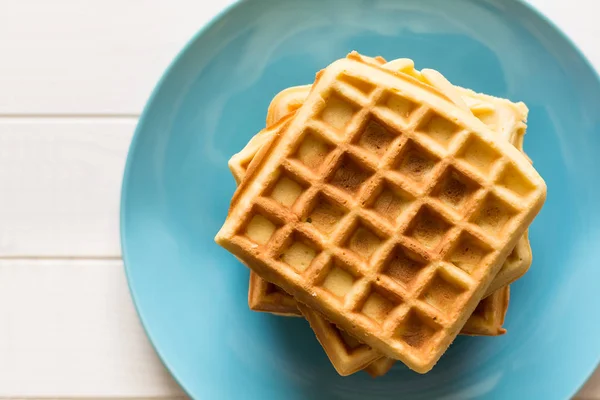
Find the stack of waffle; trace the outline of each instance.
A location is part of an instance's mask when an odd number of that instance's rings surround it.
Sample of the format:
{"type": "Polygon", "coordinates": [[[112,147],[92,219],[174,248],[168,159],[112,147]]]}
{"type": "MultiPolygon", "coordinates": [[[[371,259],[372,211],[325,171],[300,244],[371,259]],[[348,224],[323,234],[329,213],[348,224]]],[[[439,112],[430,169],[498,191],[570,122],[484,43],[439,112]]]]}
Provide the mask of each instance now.
{"type": "Polygon", "coordinates": [[[528,271],[532,257],[526,230],[545,200],[546,185],[522,150],[528,107],[452,85],[436,70],[417,71],[410,59],[385,60],[352,53],[319,72],[313,85],[288,88],[275,96],[268,110],[266,128],[253,137],[242,151],[231,158],[229,166],[238,184],[226,221],[215,240],[251,269],[248,300],[251,310],[306,318],[339,375],[348,375],[364,369],[373,376],[382,376],[399,360],[418,373],[429,372],[458,334],[494,336],[504,334],[503,324],[509,301],[509,285],[528,271]]]}

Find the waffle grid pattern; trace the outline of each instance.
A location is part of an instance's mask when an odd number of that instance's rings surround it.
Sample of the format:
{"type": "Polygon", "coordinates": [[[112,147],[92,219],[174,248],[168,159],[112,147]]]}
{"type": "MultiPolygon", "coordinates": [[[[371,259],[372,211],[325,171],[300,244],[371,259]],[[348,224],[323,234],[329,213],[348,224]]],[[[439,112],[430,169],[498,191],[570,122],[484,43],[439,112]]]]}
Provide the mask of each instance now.
{"type": "Polygon", "coordinates": [[[264,260],[299,286],[311,288],[313,296],[342,312],[349,321],[396,345],[402,355],[411,354],[418,360],[431,351],[456,321],[464,303],[471,297],[479,282],[507,245],[504,240],[531,205],[531,195],[537,189],[506,157],[475,134],[465,130],[427,107],[353,76],[343,75],[335,80],[322,108],[311,118],[294,146],[290,147],[263,194],[256,198],[249,217],[232,240],[246,248],[268,243],[264,260]],[[313,224],[311,214],[321,208],[337,210],[339,219],[314,218],[321,224],[313,224]],[[258,217],[267,228],[268,236],[256,241],[250,229],[258,217]]]}

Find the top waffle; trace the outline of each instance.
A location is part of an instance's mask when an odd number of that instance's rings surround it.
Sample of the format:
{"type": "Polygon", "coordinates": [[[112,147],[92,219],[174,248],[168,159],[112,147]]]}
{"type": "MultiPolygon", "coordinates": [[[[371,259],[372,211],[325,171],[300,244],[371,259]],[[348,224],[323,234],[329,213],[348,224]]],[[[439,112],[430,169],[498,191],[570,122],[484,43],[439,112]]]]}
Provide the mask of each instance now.
{"type": "Polygon", "coordinates": [[[524,156],[505,140],[497,138],[479,119],[451,103],[443,94],[406,75],[394,73],[356,59],[342,59],[325,68],[305,102],[282,133],[262,152],[235,194],[227,220],[215,240],[269,280],[278,285],[356,337],[419,372],[430,370],[470,316],[499,268],[545,201],[546,185],[524,156]]]}
{"type": "MultiPolygon", "coordinates": [[[[511,143],[523,153],[523,139],[525,131],[528,111],[526,106],[522,103],[514,103],[508,100],[474,92],[457,86],[452,86],[452,90],[444,89],[444,94],[453,93],[460,96],[460,101],[465,104],[474,115],[488,126],[491,130],[511,143]]],[[[486,296],[515,281],[526,273],[532,262],[532,255],[527,232],[525,232],[502,266],[500,270],[486,291],[486,296]]],[[[277,94],[271,102],[267,116],[267,126],[274,124],[281,118],[298,109],[303,103],[310,91],[311,85],[290,87],[277,94]]],[[[239,185],[251,161],[261,147],[271,141],[275,132],[273,129],[265,129],[258,132],[240,152],[231,157],[229,164],[232,174],[239,185]]],[[[402,62],[400,71],[422,80],[420,72],[414,69],[414,63],[409,59],[397,59],[383,66],[388,69],[393,65],[398,66],[398,61],[402,62]]],[[[279,312],[286,314],[297,312],[294,302],[287,299],[283,300],[276,295],[282,306],[288,310],[279,312]]],[[[277,304],[272,305],[278,309],[277,304]]],[[[286,296],[284,291],[281,296],[286,296]]]]}

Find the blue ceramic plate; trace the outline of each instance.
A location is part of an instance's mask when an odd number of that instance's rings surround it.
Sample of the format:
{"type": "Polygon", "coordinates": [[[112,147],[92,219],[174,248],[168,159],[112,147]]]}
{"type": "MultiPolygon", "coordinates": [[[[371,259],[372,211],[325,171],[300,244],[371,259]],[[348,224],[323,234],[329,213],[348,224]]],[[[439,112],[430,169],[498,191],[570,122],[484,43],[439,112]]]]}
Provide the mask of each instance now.
{"type": "Polygon", "coordinates": [[[572,396],[596,366],[600,355],[599,227],[600,171],[600,85],[596,74],[576,48],[552,24],[517,0],[434,1],[408,0],[306,0],[302,1],[246,0],[229,9],[198,34],[173,63],[157,87],[140,120],[127,162],[122,201],[122,243],[131,290],[146,330],[164,362],[190,395],[196,398],[325,399],[411,399],[524,398],[563,399],[572,396]],[[264,126],[266,109],[273,95],[288,86],[310,83],[318,70],[355,49],[364,54],[413,58],[418,68],[436,68],[457,85],[527,103],[531,113],[524,147],[548,185],[547,203],[529,231],[535,259],[530,272],[513,286],[505,336],[493,338],[458,338],[433,371],[420,376],[398,363],[387,376],[374,380],[363,372],[344,379],[336,374],[304,320],[278,317],[249,311],[247,304],[248,270],[212,240],[224,220],[235,185],[227,167],[227,160],[264,126]]]}

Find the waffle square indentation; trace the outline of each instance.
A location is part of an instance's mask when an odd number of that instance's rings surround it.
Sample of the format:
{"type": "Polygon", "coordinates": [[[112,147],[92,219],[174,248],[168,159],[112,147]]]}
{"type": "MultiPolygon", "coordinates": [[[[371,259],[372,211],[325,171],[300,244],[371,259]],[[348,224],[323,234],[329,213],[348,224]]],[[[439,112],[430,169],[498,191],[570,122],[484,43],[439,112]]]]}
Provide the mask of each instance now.
{"type": "Polygon", "coordinates": [[[358,90],[364,94],[367,95],[372,92],[375,87],[372,83],[366,81],[360,78],[346,74],[342,74],[339,76],[339,80],[349,85],[358,90]]]}
{"type": "Polygon", "coordinates": [[[414,238],[427,248],[435,248],[442,240],[452,225],[440,214],[432,208],[426,205],[421,207],[414,218],[411,222],[405,234],[410,237],[414,238]]]}
{"type": "Polygon", "coordinates": [[[411,140],[409,140],[404,146],[404,147],[396,160],[395,167],[396,170],[405,176],[417,182],[425,181],[436,164],[439,160],[439,157],[438,157],[427,150],[422,146],[411,140]]]}
{"type": "Polygon", "coordinates": [[[379,157],[383,156],[392,142],[397,136],[394,132],[387,127],[381,122],[371,118],[358,138],[357,144],[369,152],[379,157]]]}
{"type": "Polygon", "coordinates": [[[413,196],[404,190],[391,183],[384,181],[384,182],[375,195],[370,207],[382,217],[392,222],[392,223],[396,222],[403,211],[407,209],[410,204],[414,201],[414,196],[413,196]]]}
{"type": "Polygon", "coordinates": [[[356,161],[349,154],[344,154],[339,161],[334,172],[329,181],[333,185],[345,191],[351,195],[354,196],[359,193],[362,186],[374,173],[372,170],[356,161]]]}
{"type": "Polygon", "coordinates": [[[441,326],[431,319],[416,309],[411,309],[399,324],[395,331],[395,336],[403,341],[415,349],[423,349],[428,345],[436,333],[441,330],[441,326]]]}
{"type": "Polygon", "coordinates": [[[471,216],[470,220],[489,234],[496,237],[501,237],[510,221],[517,215],[516,209],[511,205],[492,193],[489,193],[484,199],[480,205],[478,210],[471,216]]]}
{"type": "Polygon", "coordinates": [[[293,232],[286,240],[283,250],[280,252],[279,259],[286,264],[293,268],[296,272],[301,273],[307,269],[320,252],[319,246],[314,243],[303,235],[298,232],[293,232]]]}
{"type": "Polygon", "coordinates": [[[460,302],[462,295],[467,292],[467,290],[462,283],[453,278],[443,270],[438,270],[433,277],[428,283],[420,297],[424,301],[441,311],[447,313],[452,312],[456,310],[456,304],[460,302]]]}
{"type": "Polygon", "coordinates": [[[249,220],[245,227],[244,234],[247,237],[252,241],[258,244],[263,245],[267,243],[270,239],[277,228],[277,224],[263,215],[261,214],[255,214],[249,220]]]}
{"type": "Polygon", "coordinates": [[[405,120],[408,120],[413,112],[417,107],[416,103],[404,97],[397,93],[389,92],[382,97],[378,104],[388,109],[405,120]]]}
{"type": "Polygon", "coordinates": [[[488,255],[492,253],[491,247],[467,232],[462,232],[454,245],[453,245],[445,259],[449,262],[471,275],[475,274],[478,268],[485,265],[485,260],[488,255]]]}
{"type": "Polygon", "coordinates": [[[357,277],[352,273],[341,262],[333,261],[330,268],[323,279],[320,286],[334,296],[342,300],[343,300],[346,295],[352,288],[357,277]]]}
{"type": "Polygon", "coordinates": [[[496,162],[501,156],[498,150],[497,150],[487,143],[475,135],[470,135],[457,154],[457,157],[465,161],[480,172],[483,176],[487,176],[496,162]]]}
{"type": "Polygon", "coordinates": [[[349,100],[337,94],[332,94],[325,100],[325,106],[321,111],[320,118],[323,122],[336,130],[338,134],[344,134],[346,126],[350,123],[355,113],[358,111],[359,107],[349,100]]]}
{"type": "Polygon", "coordinates": [[[526,197],[535,190],[535,187],[528,178],[526,178],[512,163],[508,163],[504,168],[499,177],[498,182],[499,185],[511,191],[517,195],[521,197],[526,197]]]}
{"type": "Polygon", "coordinates": [[[448,167],[444,173],[433,191],[433,195],[435,196],[448,206],[460,211],[471,199],[473,195],[481,186],[475,181],[453,167],[448,167]]]}
{"type": "Polygon", "coordinates": [[[381,245],[385,239],[384,235],[380,234],[363,222],[359,220],[345,243],[345,247],[360,257],[365,260],[369,260],[372,255],[381,245]]]}
{"type": "Polygon", "coordinates": [[[302,194],[305,189],[305,185],[289,174],[283,172],[274,185],[270,188],[268,196],[282,205],[291,208],[298,198],[302,194]]]}
{"type": "Polygon", "coordinates": [[[322,164],[324,160],[333,148],[332,144],[310,129],[308,129],[303,135],[301,140],[293,156],[310,169],[313,170],[317,170],[322,164]]]}
{"type": "Polygon", "coordinates": [[[382,274],[388,276],[398,283],[406,287],[411,287],[420,272],[428,265],[428,261],[422,256],[414,252],[399,244],[394,247],[394,248],[385,261],[382,274]]]}
{"type": "Polygon", "coordinates": [[[347,213],[347,209],[332,199],[322,193],[319,193],[314,200],[312,209],[308,215],[304,220],[323,234],[331,234],[335,229],[338,223],[347,213]]]}
{"type": "Polygon", "coordinates": [[[460,129],[458,125],[446,118],[434,112],[429,112],[418,125],[416,131],[421,133],[431,138],[444,147],[447,147],[449,143],[460,129]]]}
{"type": "Polygon", "coordinates": [[[380,324],[384,322],[389,314],[401,303],[401,300],[387,291],[377,287],[372,287],[363,304],[361,308],[361,313],[365,315],[380,324]]]}

